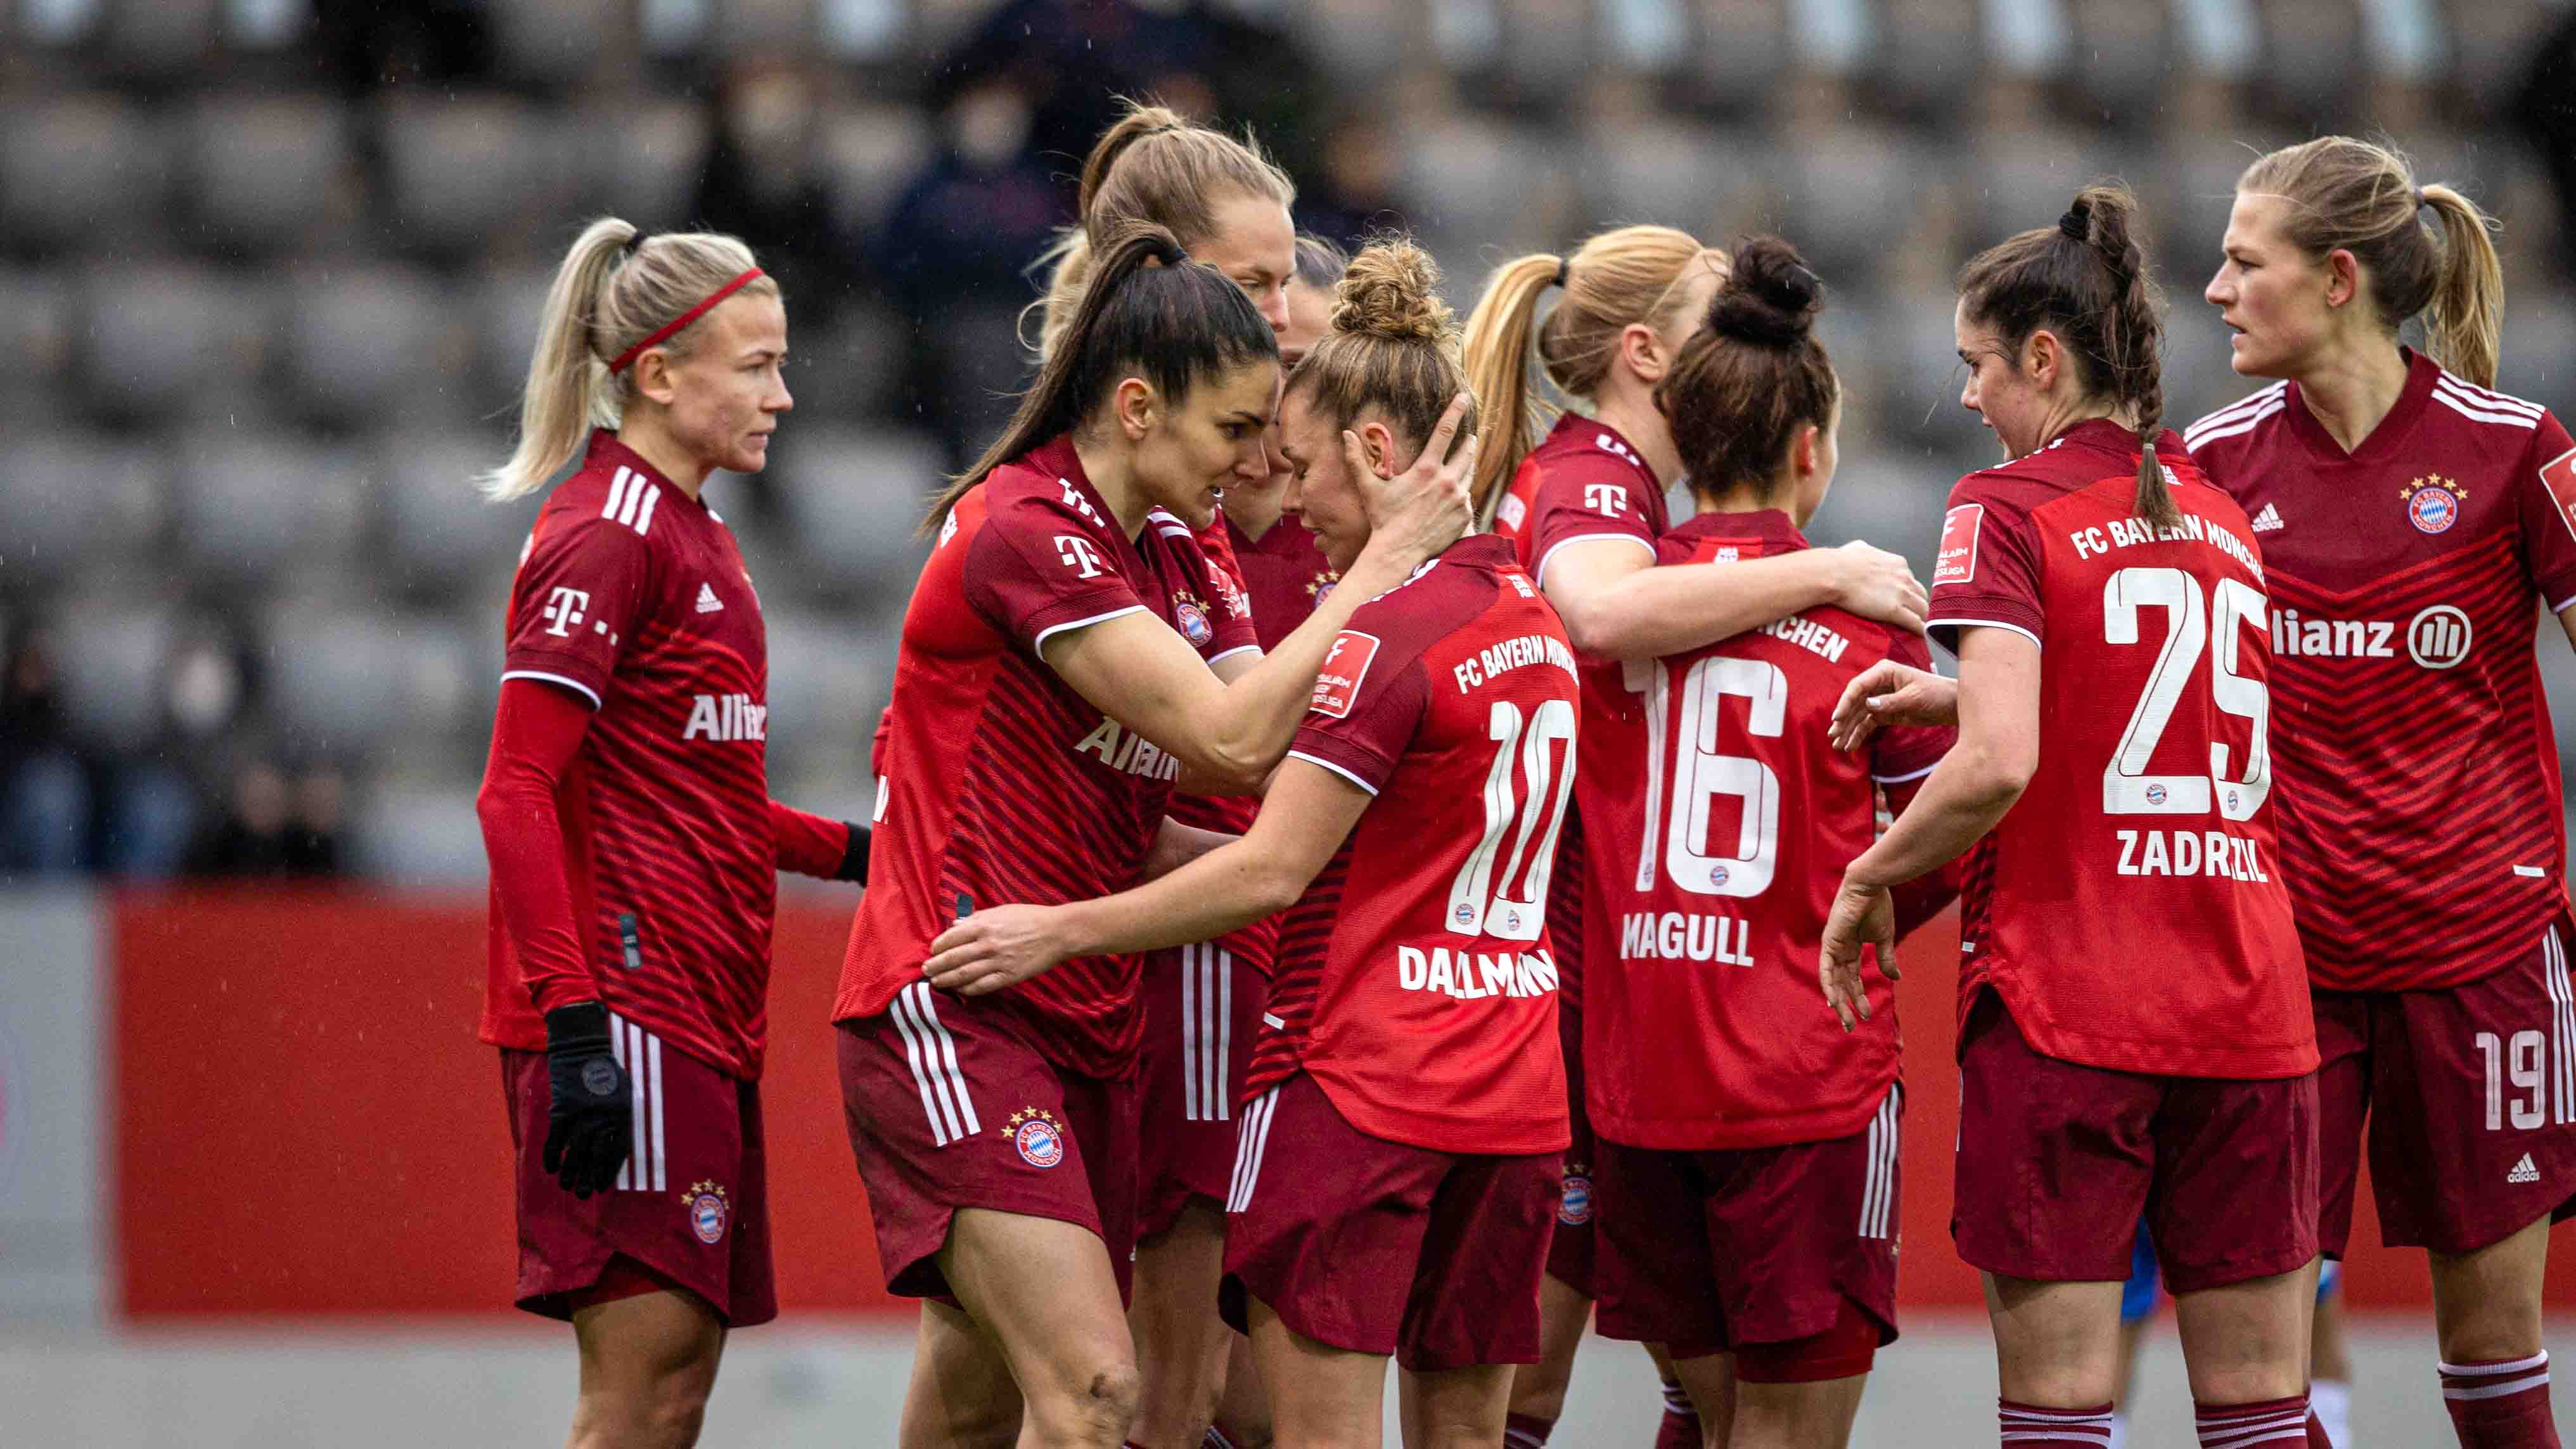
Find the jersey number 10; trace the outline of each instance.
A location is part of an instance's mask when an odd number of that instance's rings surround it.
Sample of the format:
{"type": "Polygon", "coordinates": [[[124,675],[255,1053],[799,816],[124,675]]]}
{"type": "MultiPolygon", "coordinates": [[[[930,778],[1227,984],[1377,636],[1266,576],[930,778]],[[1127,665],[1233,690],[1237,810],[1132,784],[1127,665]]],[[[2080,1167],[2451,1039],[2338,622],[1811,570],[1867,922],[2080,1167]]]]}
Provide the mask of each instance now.
{"type": "Polygon", "coordinates": [[[1546,897],[1563,819],[1575,776],[1576,709],[1565,699],[1541,701],[1525,723],[1521,710],[1509,701],[1494,701],[1489,712],[1489,737],[1499,746],[1483,787],[1485,827],[1481,838],[1454,880],[1444,925],[1454,934],[1536,942],[1544,926],[1546,897]],[[1516,763],[1527,787],[1525,793],[1515,792],[1513,776],[1516,763]],[[1497,872],[1497,856],[1508,835],[1511,849],[1497,872]],[[1563,767],[1559,772],[1556,756],[1562,745],[1563,767]]]}
{"type": "Polygon", "coordinates": [[[2216,797],[2217,814],[2230,821],[2251,820],[2268,795],[2268,689],[2238,672],[2243,625],[2263,634],[2267,629],[2265,596],[2239,579],[2220,579],[2206,608],[2199,581],[2179,567],[2131,567],[2118,570],[2106,582],[2103,601],[2106,643],[2125,645],[2140,643],[2140,609],[2157,606],[2167,612],[2170,623],[2145,688],[2103,773],[2103,809],[2106,814],[2208,814],[2216,797]],[[2230,778],[2228,746],[2210,742],[2208,774],[2148,774],[2159,740],[2204,652],[2211,654],[2210,692],[2216,709],[2251,721],[2251,737],[2242,781],[2230,778]]]}

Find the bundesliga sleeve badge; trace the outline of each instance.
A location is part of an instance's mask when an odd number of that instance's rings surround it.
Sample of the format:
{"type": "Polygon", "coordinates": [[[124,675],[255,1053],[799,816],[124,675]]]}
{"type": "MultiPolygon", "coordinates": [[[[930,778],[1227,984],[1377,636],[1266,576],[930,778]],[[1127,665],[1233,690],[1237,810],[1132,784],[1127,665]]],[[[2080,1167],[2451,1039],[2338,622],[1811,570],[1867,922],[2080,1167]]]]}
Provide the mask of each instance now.
{"type": "Polygon", "coordinates": [[[2428,535],[2437,535],[2450,529],[2458,520],[2467,492],[2454,481],[2438,475],[2425,475],[2398,489],[2409,520],[2417,530],[2428,535]]]}

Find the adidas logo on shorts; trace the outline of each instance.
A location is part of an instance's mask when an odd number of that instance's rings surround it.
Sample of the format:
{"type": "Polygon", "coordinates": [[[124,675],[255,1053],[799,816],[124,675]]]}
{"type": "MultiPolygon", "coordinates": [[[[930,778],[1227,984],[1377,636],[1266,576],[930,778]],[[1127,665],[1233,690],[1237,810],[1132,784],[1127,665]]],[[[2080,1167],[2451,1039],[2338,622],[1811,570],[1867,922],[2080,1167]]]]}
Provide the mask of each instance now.
{"type": "Polygon", "coordinates": [[[2252,530],[2258,532],[2279,530],[2285,526],[2275,505],[2267,502],[2251,522],[2252,530]]]}
{"type": "Polygon", "coordinates": [[[2524,1184],[2538,1182],[2540,1177],[2530,1155],[2526,1152],[2520,1158],[2508,1174],[2508,1184],[2524,1184]]]}

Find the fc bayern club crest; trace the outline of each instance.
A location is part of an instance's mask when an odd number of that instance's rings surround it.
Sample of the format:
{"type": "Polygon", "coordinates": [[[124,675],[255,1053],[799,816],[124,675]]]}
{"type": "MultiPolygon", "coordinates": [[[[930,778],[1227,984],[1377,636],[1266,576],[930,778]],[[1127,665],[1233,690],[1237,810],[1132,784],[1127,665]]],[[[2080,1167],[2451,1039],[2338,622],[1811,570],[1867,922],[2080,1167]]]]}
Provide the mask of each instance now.
{"type": "Polygon", "coordinates": [[[1338,581],[1338,571],[1327,571],[1316,573],[1307,585],[1307,591],[1315,604],[1319,606],[1327,599],[1338,581]]]}
{"type": "Polygon", "coordinates": [[[1019,1156],[1034,1168],[1050,1169],[1062,1162],[1066,1153],[1062,1125],[1044,1109],[1030,1106],[1012,1114],[1003,1130],[1010,1137],[1019,1156]]]}
{"type": "Polygon", "coordinates": [[[2456,482],[2438,475],[2425,475],[2400,488],[2399,495],[2410,521],[2422,534],[2435,535],[2448,531],[2459,519],[2467,494],[2456,482]]]}
{"type": "Polygon", "coordinates": [[[1193,646],[1203,647],[1212,641],[1213,632],[1205,611],[1198,601],[1186,595],[1174,595],[1175,615],[1180,632],[1193,646]]]}
{"type": "Polygon", "coordinates": [[[709,1245],[717,1244],[724,1235],[729,1217],[729,1201],[724,1187],[710,1180],[703,1180],[693,1184],[682,1199],[690,1227],[699,1240],[709,1245]]]}
{"type": "Polygon", "coordinates": [[[1593,1218],[1593,1187],[1587,1172],[1578,1166],[1567,1171],[1562,1180],[1562,1192],[1558,1216],[1561,1225],[1573,1227],[1584,1226],[1593,1218]]]}

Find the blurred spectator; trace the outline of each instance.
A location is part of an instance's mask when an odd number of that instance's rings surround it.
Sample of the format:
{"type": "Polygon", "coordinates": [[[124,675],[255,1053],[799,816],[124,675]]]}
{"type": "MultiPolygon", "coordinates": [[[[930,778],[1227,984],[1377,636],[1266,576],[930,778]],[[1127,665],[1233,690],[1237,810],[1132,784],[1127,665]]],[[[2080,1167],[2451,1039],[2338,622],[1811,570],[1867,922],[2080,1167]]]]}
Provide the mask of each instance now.
{"type": "Polygon", "coordinates": [[[728,74],[715,99],[713,135],[693,209],[695,225],[740,237],[754,250],[763,268],[778,278],[801,327],[828,321],[836,304],[853,288],[855,257],[833,233],[831,202],[816,163],[814,118],[819,114],[818,86],[809,70],[770,60],[744,64],[728,74]]]}
{"type": "Polygon", "coordinates": [[[1396,189],[1399,159],[1394,137],[1384,117],[1371,110],[1354,110],[1332,126],[1322,148],[1320,166],[1310,175],[1291,172],[1300,189],[1295,209],[1302,228],[1331,239],[1347,250],[1356,250],[1373,231],[1402,226],[1401,200],[1396,189]]]}
{"type": "Polygon", "coordinates": [[[339,874],[342,854],[341,836],[345,786],[338,769],[325,765],[310,768],[292,780],[277,763],[258,757],[245,763],[235,776],[225,814],[191,847],[186,864],[190,875],[213,877],[329,877],[339,874]]]}
{"type": "Polygon", "coordinates": [[[91,764],[74,746],[63,714],[60,679],[50,637],[41,625],[28,624],[12,632],[0,673],[0,870],[61,873],[87,867],[93,797],[91,764]]]}
{"type": "Polygon", "coordinates": [[[445,83],[480,81],[492,73],[495,54],[489,0],[311,0],[318,56],[348,96],[362,99],[388,86],[422,82],[445,83]]]}
{"type": "Polygon", "coordinates": [[[2562,220],[2557,232],[2563,246],[2576,246],[2576,8],[2568,8],[2541,34],[2534,37],[2531,68],[2511,108],[2511,117],[2550,176],[2562,220]]]}

